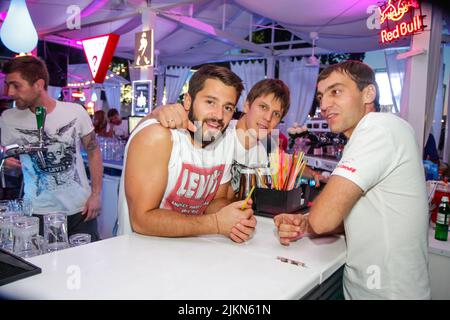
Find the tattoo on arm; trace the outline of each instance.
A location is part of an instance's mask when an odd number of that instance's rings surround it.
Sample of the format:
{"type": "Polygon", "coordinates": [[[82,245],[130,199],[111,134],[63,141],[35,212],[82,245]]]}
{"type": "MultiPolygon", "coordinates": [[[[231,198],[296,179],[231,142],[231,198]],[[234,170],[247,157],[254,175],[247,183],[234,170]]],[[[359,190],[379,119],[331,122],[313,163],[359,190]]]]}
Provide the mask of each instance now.
{"type": "Polygon", "coordinates": [[[93,151],[97,148],[98,144],[96,138],[96,136],[94,132],[92,132],[85,137],[86,141],[85,146],[86,151],[89,152],[93,151]]]}

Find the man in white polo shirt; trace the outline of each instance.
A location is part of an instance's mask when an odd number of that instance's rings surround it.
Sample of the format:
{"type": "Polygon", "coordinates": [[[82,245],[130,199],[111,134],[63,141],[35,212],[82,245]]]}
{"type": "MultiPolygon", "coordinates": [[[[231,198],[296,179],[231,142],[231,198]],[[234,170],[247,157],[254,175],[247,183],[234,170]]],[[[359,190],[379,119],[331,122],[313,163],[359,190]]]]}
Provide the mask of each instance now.
{"type": "Polygon", "coordinates": [[[355,61],[347,61],[330,67],[321,72],[318,79],[317,93],[322,115],[327,121],[332,132],[342,132],[349,139],[341,159],[324,189],[315,201],[308,215],[281,215],[274,217],[281,243],[286,245],[306,234],[326,234],[346,230],[347,254],[343,282],[345,299],[430,299],[427,234],[428,228],[428,210],[424,174],[420,153],[412,127],[405,121],[395,115],[373,112],[378,106],[378,93],[373,70],[365,64],[355,61]]]}

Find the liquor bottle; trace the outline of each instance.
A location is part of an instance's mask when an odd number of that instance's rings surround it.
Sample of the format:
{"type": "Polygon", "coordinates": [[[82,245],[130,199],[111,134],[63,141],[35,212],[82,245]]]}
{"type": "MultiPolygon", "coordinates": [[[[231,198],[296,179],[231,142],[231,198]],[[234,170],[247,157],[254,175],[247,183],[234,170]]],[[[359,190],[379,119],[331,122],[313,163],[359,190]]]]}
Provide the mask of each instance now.
{"type": "Polygon", "coordinates": [[[437,216],[435,231],[435,239],[443,241],[447,241],[448,237],[448,233],[449,221],[450,211],[449,200],[447,196],[443,196],[440,204],[437,216]]]}

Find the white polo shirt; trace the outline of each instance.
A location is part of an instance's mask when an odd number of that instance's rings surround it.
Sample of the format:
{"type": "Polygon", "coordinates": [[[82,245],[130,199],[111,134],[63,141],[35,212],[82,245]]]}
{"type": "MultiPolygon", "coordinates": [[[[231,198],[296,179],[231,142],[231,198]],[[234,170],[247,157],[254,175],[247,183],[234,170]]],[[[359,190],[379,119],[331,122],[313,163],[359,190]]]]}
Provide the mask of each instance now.
{"type": "Polygon", "coordinates": [[[347,245],[347,257],[344,275],[344,294],[347,299],[430,299],[430,287],[428,269],[428,208],[423,166],[421,157],[412,127],[405,121],[395,115],[373,112],[366,115],[357,125],[344,150],[343,157],[332,174],[341,176],[352,181],[360,187],[364,193],[344,221],[347,245]]]}

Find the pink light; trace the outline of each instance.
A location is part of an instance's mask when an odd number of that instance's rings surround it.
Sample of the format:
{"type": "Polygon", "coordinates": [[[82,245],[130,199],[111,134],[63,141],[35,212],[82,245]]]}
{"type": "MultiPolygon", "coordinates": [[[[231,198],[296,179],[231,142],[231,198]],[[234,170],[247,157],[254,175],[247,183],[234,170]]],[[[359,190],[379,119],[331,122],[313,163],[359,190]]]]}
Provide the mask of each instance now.
{"type": "Polygon", "coordinates": [[[94,0],[94,1],[90,3],[87,7],[82,10],[81,16],[82,18],[87,17],[91,15],[103,7],[108,1],[109,0],[94,0]]]}
{"type": "Polygon", "coordinates": [[[77,45],[82,45],[82,41],[79,40],[77,41],[76,42],[77,45]]]}
{"type": "Polygon", "coordinates": [[[79,49],[83,49],[82,44],[79,44],[78,41],[70,40],[64,40],[66,41],[58,42],[56,43],[60,43],[67,46],[73,47],[79,49]]]}
{"type": "Polygon", "coordinates": [[[0,12],[0,20],[3,21],[5,20],[7,13],[7,11],[3,11],[5,12],[0,12]]]}

